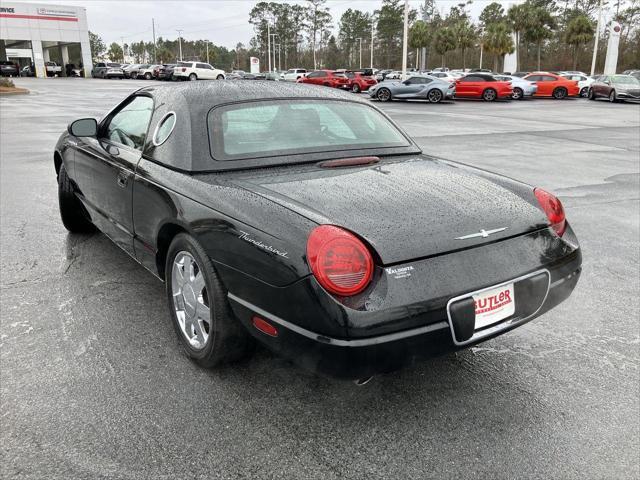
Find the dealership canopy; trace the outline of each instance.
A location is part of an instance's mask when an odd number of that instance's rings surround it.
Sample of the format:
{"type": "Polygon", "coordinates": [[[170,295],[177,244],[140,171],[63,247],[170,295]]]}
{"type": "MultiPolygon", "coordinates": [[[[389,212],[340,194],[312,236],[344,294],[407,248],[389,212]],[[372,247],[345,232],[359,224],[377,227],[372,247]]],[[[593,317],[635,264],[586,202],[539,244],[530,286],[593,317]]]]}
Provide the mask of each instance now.
{"type": "Polygon", "coordinates": [[[53,62],[62,67],[56,74],[64,75],[68,70],[68,64],[83,70],[86,77],[90,75],[92,64],[87,21],[85,8],[59,5],[7,2],[3,1],[0,10],[0,60],[7,60],[15,62],[21,67],[33,64],[37,76],[42,77],[47,76],[46,62],[53,62]]]}

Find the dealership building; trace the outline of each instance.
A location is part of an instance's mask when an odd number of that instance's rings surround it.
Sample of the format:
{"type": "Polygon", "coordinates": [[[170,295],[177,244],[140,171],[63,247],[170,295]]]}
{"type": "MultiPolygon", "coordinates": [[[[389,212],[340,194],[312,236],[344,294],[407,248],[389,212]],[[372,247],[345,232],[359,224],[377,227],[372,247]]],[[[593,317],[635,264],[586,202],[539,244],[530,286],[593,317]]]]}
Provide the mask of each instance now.
{"type": "Polygon", "coordinates": [[[0,6],[0,60],[9,60],[21,66],[34,65],[37,77],[46,77],[45,62],[54,62],[62,66],[62,76],[67,70],[66,65],[72,65],[76,68],[82,68],[86,78],[90,75],[92,64],[86,13],[86,8],[58,5],[1,1],[0,6]]]}

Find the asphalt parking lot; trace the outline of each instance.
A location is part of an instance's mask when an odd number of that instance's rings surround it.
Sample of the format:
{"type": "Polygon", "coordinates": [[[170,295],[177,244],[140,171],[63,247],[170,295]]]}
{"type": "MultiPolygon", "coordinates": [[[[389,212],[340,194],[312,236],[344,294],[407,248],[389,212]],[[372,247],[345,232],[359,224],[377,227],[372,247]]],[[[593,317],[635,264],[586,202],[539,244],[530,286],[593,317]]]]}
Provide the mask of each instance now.
{"type": "Polygon", "coordinates": [[[377,378],[363,387],[313,376],[264,351],[241,365],[205,372],[182,355],[169,316],[162,284],[102,235],[69,236],[59,220],[52,154],[56,139],[71,119],[100,115],[145,81],[72,79],[18,79],[15,83],[31,90],[31,95],[0,98],[0,301],[1,477],[6,478],[315,478],[322,479],[399,478],[482,478],[635,479],[640,477],[640,358],[639,354],[640,234],[640,106],[583,100],[501,102],[461,101],[439,104],[399,102],[380,105],[416,139],[426,153],[483,167],[558,193],[583,247],[584,273],[571,299],[537,320],[477,347],[377,378]]]}

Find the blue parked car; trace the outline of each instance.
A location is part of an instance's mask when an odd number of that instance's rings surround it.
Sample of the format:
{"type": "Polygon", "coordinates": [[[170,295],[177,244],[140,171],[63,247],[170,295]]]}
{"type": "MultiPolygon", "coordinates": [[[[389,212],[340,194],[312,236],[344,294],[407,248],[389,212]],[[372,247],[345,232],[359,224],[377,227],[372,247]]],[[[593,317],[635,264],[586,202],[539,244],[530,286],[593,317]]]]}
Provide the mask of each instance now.
{"type": "Polygon", "coordinates": [[[509,75],[493,75],[497,80],[504,81],[511,81],[513,89],[512,99],[516,100],[520,100],[526,97],[531,97],[536,93],[538,88],[536,83],[517,76],[509,75]]]}

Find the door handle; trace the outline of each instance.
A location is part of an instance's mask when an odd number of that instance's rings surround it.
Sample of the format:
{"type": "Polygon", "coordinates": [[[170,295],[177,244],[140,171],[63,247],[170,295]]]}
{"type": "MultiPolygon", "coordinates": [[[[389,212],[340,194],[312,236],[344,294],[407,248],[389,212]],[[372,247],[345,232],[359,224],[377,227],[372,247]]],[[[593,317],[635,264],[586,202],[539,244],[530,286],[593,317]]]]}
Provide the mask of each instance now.
{"type": "Polygon", "coordinates": [[[128,180],[128,176],[125,172],[120,172],[117,177],[117,183],[119,187],[124,188],[127,186],[128,180]]]}

